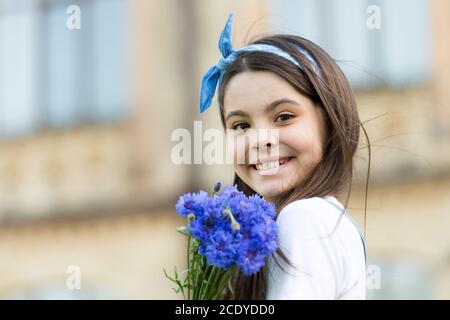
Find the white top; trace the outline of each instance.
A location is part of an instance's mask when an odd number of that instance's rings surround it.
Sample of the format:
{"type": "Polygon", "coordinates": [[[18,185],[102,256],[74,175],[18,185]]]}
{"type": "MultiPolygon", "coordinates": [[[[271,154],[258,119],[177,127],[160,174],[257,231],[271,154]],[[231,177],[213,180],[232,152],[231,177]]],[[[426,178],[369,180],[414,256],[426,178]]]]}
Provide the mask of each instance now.
{"type": "Polygon", "coordinates": [[[278,244],[280,248],[297,269],[292,267],[276,254],[276,259],[286,272],[280,268],[271,256],[268,261],[267,288],[266,299],[270,300],[281,299],[365,299],[366,270],[365,251],[364,241],[357,225],[347,212],[343,215],[343,206],[337,199],[331,196],[322,198],[316,197],[294,201],[283,208],[278,216],[277,223],[279,230],[278,244]]]}

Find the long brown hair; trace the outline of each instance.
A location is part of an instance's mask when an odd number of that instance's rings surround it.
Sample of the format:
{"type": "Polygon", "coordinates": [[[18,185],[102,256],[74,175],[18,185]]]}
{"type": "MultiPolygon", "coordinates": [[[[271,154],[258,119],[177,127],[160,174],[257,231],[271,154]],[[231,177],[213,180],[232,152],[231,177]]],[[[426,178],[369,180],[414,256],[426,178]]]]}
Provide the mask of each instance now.
{"type": "MultiPolygon", "coordinates": [[[[275,201],[277,216],[283,207],[295,200],[339,194],[346,188],[348,189],[344,207],[346,209],[350,197],[353,172],[353,158],[357,148],[360,135],[360,126],[363,130],[367,141],[369,156],[366,184],[364,224],[366,219],[368,183],[370,172],[370,144],[368,136],[359,118],[353,93],[345,76],[334,60],[322,49],[317,45],[310,41],[301,37],[290,35],[271,35],[256,40],[251,44],[267,44],[276,46],[287,52],[299,62],[303,70],[297,67],[287,60],[276,55],[263,52],[242,52],[225,71],[219,91],[218,99],[222,124],[226,129],[224,114],[224,96],[227,85],[231,78],[240,72],[261,70],[273,72],[285,79],[300,93],[311,99],[317,107],[323,108],[326,114],[326,130],[327,138],[322,159],[307,177],[302,180],[300,184],[284,193],[275,201]],[[306,50],[316,62],[320,71],[315,70],[310,61],[295,47],[299,46],[306,50]]],[[[238,272],[233,278],[234,293],[227,291],[224,299],[265,299],[266,293],[266,280],[267,266],[248,278],[238,272]]],[[[235,174],[234,181],[240,191],[248,195],[257,193],[235,174]]],[[[287,262],[291,263],[279,248],[276,253],[287,262]]]]}

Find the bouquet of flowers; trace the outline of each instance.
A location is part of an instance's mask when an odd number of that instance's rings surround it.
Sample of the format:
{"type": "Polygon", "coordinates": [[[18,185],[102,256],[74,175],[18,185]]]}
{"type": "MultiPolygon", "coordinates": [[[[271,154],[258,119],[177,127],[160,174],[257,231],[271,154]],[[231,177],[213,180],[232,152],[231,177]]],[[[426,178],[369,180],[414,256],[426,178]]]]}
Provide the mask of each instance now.
{"type": "Polygon", "coordinates": [[[239,270],[245,275],[250,275],[258,271],[264,265],[266,258],[277,249],[276,241],[278,230],[274,220],[275,214],[275,206],[266,202],[258,195],[247,197],[234,186],[227,186],[219,193],[221,186],[220,182],[215,185],[211,197],[205,191],[184,194],[179,199],[176,205],[176,209],[179,215],[187,218],[187,225],[176,229],[187,237],[187,269],[178,275],[175,267],[174,276],[170,277],[164,269],[165,276],[177,285],[176,292],[181,292],[184,298],[188,300],[211,300],[222,299],[226,286],[233,294],[233,289],[231,283],[232,275],[239,270]]]}

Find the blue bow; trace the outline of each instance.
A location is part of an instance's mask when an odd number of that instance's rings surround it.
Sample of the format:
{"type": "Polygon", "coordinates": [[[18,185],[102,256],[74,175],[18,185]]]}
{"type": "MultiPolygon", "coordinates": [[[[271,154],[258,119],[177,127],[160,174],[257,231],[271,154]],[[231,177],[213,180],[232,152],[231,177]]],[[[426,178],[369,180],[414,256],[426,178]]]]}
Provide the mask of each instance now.
{"type": "Polygon", "coordinates": [[[234,15],[232,12],[228,17],[226,24],[220,36],[218,45],[221,53],[223,57],[218,65],[211,67],[205,75],[202,80],[200,92],[200,112],[204,112],[211,105],[221,73],[221,69],[220,67],[224,68],[225,66],[224,60],[233,52],[231,40],[231,32],[234,15]]]}
{"type": "MultiPolygon", "coordinates": [[[[202,79],[200,91],[200,111],[201,113],[210,107],[216,90],[217,85],[226,67],[233,62],[240,52],[247,51],[257,51],[275,54],[283,58],[288,60],[301,69],[303,68],[290,54],[275,46],[264,44],[253,44],[233,51],[231,40],[231,32],[234,14],[230,12],[225,26],[220,36],[218,44],[222,57],[218,63],[209,69],[202,79]]],[[[294,45],[311,63],[313,70],[319,75],[319,69],[316,62],[306,50],[296,45],[294,45]]]]}

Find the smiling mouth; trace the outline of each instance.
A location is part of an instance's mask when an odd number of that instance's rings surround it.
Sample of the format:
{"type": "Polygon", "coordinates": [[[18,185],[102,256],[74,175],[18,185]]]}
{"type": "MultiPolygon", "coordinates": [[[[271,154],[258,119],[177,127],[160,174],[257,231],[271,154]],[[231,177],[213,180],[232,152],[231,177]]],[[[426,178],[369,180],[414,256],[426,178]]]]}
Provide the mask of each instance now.
{"type": "Polygon", "coordinates": [[[279,159],[277,160],[279,161],[269,161],[252,165],[251,166],[253,169],[261,173],[263,173],[265,171],[274,169],[282,166],[289,162],[294,157],[283,157],[279,159]]]}

